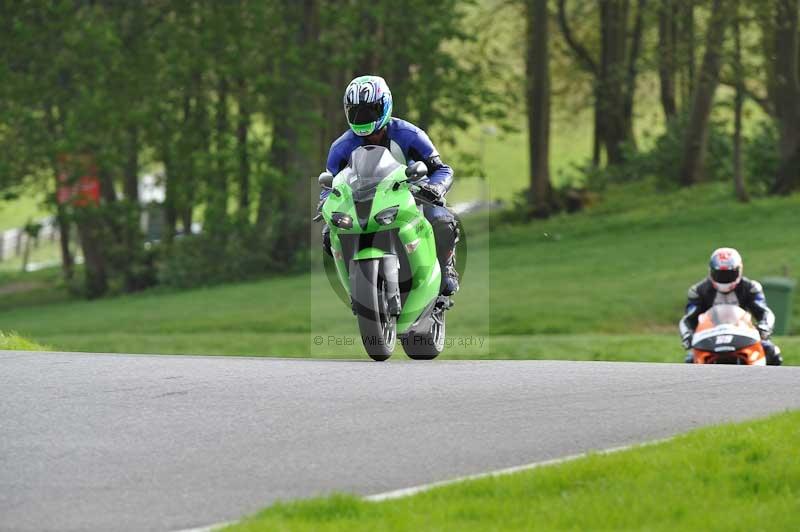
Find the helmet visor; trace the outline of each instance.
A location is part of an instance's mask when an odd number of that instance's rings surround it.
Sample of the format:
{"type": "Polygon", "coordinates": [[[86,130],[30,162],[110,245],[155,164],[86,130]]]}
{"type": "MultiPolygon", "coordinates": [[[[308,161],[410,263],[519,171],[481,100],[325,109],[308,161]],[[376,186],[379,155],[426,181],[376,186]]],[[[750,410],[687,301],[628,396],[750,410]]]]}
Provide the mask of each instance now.
{"type": "Polygon", "coordinates": [[[363,125],[378,121],[380,120],[383,114],[383,101],[371,103],[347,104],[345,107],[348,123],[356,125],[363,125]]]}
{"type": "Polygon", "coordinates": [[[733,269],[731,270],[712,270],[711,273],[712,280],[718,283],[722,284],[726,284],[735,282],[739,277],[740,273],[738,269],[733,269]]]}

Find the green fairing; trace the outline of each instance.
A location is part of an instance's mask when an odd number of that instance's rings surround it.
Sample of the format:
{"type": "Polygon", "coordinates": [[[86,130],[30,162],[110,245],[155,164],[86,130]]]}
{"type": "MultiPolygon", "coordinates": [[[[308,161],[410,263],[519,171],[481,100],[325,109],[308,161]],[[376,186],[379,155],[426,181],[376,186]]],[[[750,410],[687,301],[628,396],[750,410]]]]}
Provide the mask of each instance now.
{"type": "MultiPolygon", "coordinates": [[[[400,242],[404,245],[397,253],[406,253],[413,279],[412,285],[397,321],[398,332],[404,333],[439,295],[441,274],[436,254],[435,240],[432,228],[417,206],[406,179],[404,165],[399,167],[377,185],[366,229],[360,228],[353,198],[353,190],[346,180],[346,175],[341,173],[335,177],[332,186],[340,195],[331,193],[322,208],[322,214],[331,231],[331,244],[339,281],[349,294],[350,288],[348,271],[339,236],[343,234],[366,234],[397,229],[400,242]],[[392,224],[384,226],[377,223],[374,218],[381,210],[398,206],[397,217],[392,224]],[[338,229],[330,222],[333,212],[348,214],[353,221],[353,229],[338,229]],[[408,253],[405,246],[419,241],[413,252],[408,253]]],[[[386,254],[383,250],[372,247],[356,250],[353,260],[373,260],[386,254]]]]}

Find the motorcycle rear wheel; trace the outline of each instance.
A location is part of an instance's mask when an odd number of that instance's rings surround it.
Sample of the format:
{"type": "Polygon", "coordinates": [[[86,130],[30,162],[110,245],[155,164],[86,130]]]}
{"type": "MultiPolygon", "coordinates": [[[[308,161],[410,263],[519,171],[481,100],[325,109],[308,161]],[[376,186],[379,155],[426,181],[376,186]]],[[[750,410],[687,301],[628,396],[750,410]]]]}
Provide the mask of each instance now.
{"type": "Polygon", "coordinates": [[[433,324],[430,330],[425,333],[413,333],[401,336],[401,344],[408,357],[414,360],[430,360],[434,359],[444,350],[446,334],[445,319],[445,313],[443,309],[436,309],[433,318],[433,324]]]}

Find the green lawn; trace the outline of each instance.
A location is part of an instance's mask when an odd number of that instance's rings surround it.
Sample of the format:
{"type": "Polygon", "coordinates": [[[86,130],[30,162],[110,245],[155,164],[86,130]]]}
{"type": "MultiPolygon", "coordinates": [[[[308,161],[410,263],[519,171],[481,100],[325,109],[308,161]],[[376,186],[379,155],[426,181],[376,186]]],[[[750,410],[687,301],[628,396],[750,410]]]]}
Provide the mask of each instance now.
{"type": "Polygon", "coordinates": [[[22,227],[30,220],[36,220],[47,217],[52,214],[44,207],[42,194],[35,192],[25,191],[17,198],[9,201],[0,199],[0,231],[13,228],[18,228],[22,227]]]}
{"type": "Polygon", "coordinates": [[[377,503],[346,495],[274,505],[251,518],[225,529],[234,532],[277,530],[303,531],[396,530],[700,530],[797,530],[800,526],[800,464],[795,443],[800,440],[800,412],[791,412],[754,422],[726,425],[698,430],[657,445],[645,446],[613,454],[598,454],[570,462],[510,475],[463,482],[405,498],[377,503]]]}
{"type": "Polygon", "coordinates": [[[674,331],[683,309],[687,287],[706,275],[708,256],[715,247],[734,246],[743,253],[746,274],[755,279],[789,272],[796,277],[800,271],[800,197],[760,199],[748,204],[735,203],[727,186],[710,185],[672,192],[660,192],[645,185],[635,185],[626,189],[612,189],[598,206],[578,216],[563,215],[546,221],[492,232],[492,334],[526,334],[592,332],[617,333],[674,331]]]}
{"type": "MultiPolygon", "coordinates": [[[[745,206],[733,202],[725,185],[707,185],[684,191],[662,192],[642,183],[624,190],[611,189],[603,200],[585,213],[517,226],[502,226],[482,215],[467,220],[469,250],[466,275],[455,308],[448,314],[448,334],[454,342],[445,353],[446,358],[569,358],[573,359],[678,361],[682,358],[676,331],[688,285],[705,275],[707,256],[716,245],[735,245],[744,253],[747,274],[755,278],[800,270],[800,233],[800,197],[759,199],[745,206]]],[[[62,350],[328,357],[363,356],[355,338],[357,332],[352,314],[333,292],[322,272],[181,292],[155,291],[93,302],[68,300],[62,291],[53,291],[53,271],[30,274],[40,284],[37,292],[14,292],[0,297],[0,330],[12,330],[62,350]]],[[[795,363],[798,337],[779,338],[788,363],[795,363]]],[[[16,273],[10,278],[17,284],[27,277],[16,273]]]]}

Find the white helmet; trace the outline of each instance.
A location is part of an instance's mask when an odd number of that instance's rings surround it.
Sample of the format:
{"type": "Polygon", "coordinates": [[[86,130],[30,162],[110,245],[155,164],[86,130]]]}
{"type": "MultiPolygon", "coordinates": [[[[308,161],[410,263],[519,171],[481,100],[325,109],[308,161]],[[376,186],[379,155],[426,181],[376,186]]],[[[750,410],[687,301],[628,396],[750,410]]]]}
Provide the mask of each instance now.
{"type": "Polygon", "coordinates": [[[717,291],[724,293],[732,292],[738,285],[742,279],[743,265],[743,261],[738,251],[732,248],[719,248],[712,253],[709,265],[709,278],[717,291]]]}

